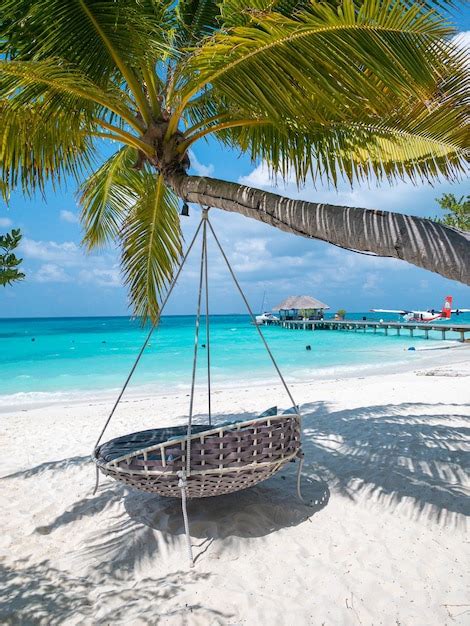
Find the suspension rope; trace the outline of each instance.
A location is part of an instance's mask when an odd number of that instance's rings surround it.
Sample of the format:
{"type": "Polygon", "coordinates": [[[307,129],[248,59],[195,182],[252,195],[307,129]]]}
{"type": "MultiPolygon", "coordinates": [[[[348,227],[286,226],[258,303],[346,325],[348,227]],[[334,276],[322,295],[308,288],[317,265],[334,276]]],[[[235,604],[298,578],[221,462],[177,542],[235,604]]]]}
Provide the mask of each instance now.
{"type": "MultiPolygon", "coordinates": [[[[205,262],[204,266],[205,282],[205,300],[206,336],[207,358],[207,377],[208,399],[208,413],[209,425],[213,424],[212,423],[211,398],[211,370],[210,347],[210,325],[209,302],[208,277],[208,254],[207,237],[205,234],[205,262]]],[[[206,226],[205,222],[204,226],[206,226]]]]}
{"type": "Polygon", "coordinates": [[[192,419],[193,415],[195,385],[197,365],[198,349],[199,334],[201,311],[201,305],[203,285],[204,269],[204,264],[207,236],[207,209],[203,209],[201,221],[203,225],[202,244],[200,266],[199,286],[196,318],[193,361],[190,401],[186,442],[186,475],[190,477],[190,468],[192,419]]]}
{"type": "MultiPolygon", "coordinates": [[[[118,396],[106,421],[94,446],[94,451],[97,448],[109,424],[120,401],[129,383],[140,360],[147,346],[153,332],[160,322],[161,316],[176,283],[181,273],[183,267],[195,242],[203,223],[202,218],[199,224],[187,250],[182,260],[175,276],[169,287],[165,297],[162,303],[156,318],[150,329],[124,384],[118,396]]],[[[93,495],[96,494],[99,484],[99,469],[96,465],[96,481],[93,495]]]]}
{"type": "Polygon", "coordinates": [[[298,464],[296,481],[297,493],[298,497],[302,503],[306,503],[302,496],[301,489],[301,474],[304,462],[304,454],[300,449],[298,453],[297,453],[297,457],[299,460],[299,464],[298,464]]]}
{"type": "Polygon", "coordinates": [[[266,349],[283,385],[288,396],[298,416],[300,417],[298,406],[294,400],[292,395],[274,357],[264,336],[258,324],[256,324],[256,319],[253,313],[246,297],[238,281],[227,257],[213,228],[209,219],[207,217],[207,222],[214,238],[236,286],[243,300],[251,318],[251,319],[255,326],[266,349]]]}
{"type": "Polygon", "coordinates": [[[184,526],[188,556],[190,562],[190,566],[193,567],[194,563],[191,541],[189,530],[189,522],[187,512],[187,486],[186,473],[183,471],[178,471],[177,475],[179,479],[178,484],[181,494],[181,498],[182,510],[184,526]]]}

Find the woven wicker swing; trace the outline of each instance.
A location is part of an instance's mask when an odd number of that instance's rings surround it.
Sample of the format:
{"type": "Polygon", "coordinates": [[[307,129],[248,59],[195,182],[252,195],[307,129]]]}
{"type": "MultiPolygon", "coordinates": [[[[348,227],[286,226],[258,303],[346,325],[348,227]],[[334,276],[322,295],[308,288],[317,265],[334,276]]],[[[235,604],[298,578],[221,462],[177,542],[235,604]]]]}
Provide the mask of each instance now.
{"type": "Polygon", "coordinates": [[[255,321],[253,313],[208,217],[208,209],[203,209],[201,221],[163,301],[157,318],[152,326],[95,445],[92,457],[97,469],[96,491],[98,487],[99,471],[132,487],[164,496],[181,497],[190,560],[193,564],[186,508],[186,498],[198,498],[221,495],[250,487],[270,477],[290,461],[300,459],[297,477],[297,490],[300,498],[300,474],[303,456],[301,449],[301,416],[290,392],[260,328],[255,326],[288,395],[293,408],[281,414],[272,409],[254,419],[232,422],[216,426],[212,424],[211,406],[210,341],[208,300],[207,233],[210,230],[251,317],[255,321]],[[122,436],[100,444],[103,435],[141,358],[202,227],[202,245],[189,413],[187,426],[181,427],[151,429],[122,436]],[[205,311],[207,358],[208,408],[208,424],[192,424],[201,312],[202,291],[205,291],[205,311]]]}

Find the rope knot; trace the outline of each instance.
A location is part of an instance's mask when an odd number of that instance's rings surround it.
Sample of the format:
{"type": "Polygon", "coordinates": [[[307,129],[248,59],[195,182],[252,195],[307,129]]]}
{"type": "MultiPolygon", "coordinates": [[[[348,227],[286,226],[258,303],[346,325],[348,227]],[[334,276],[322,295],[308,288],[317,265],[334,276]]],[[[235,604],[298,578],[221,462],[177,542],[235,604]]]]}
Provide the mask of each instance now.
{"type": "Polygon", "coordinates": [[[187,485],[186,474],[184,471],[178,471],[177,474],[178,479],[179,477],[178,486],[181,489],[186,489],[187,485]]]}

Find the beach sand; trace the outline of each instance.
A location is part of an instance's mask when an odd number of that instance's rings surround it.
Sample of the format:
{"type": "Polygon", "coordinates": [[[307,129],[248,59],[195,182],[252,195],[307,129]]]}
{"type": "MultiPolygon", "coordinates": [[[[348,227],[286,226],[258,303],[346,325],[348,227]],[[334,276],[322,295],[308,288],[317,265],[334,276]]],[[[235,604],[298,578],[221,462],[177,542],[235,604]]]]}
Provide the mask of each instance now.
{"type": "MultiPolygon", "coordinates": [[[[2,412],[0,469],[1,525],[0,624],[165,624],[336,625],[347,624],[416,626],[470,624],[468,516],[470,512],[468,458],[470,447],[470,367],[459,351],[459,363],[452,365],[452,351],[446,351],[445,365],[412,372],[294,384],[292,391],[303,412],[305,464],[302,485],[308,507],[296,498],[294,464],[259,486],[235,494],[188,503],[195,568],[188,568],[180,501],[130,490],[123,485],[103,478],[97,495],[92,495],[95,472],[88,457],[111,404],[104,396],[83,404],[66,403],[2,412]]],[[[189,400],[186,392],[176,396],[128,397],[120,406],[105,439],[134,430],[185,422],[189,400]]],[[[276,403],[289,407],[280,385],[216,389],[212,409],[220,422],[234,416],[250,416],[276,403]]],[[[196,407],[200,422],[206,404],[203,397],[196,407]]]]}

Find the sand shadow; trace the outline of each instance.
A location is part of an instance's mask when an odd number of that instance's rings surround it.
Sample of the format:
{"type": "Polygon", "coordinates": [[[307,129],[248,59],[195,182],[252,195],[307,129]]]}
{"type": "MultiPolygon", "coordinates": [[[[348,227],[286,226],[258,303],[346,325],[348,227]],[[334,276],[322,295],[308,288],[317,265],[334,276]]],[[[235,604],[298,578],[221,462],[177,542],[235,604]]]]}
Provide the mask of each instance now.
{"type": "MultiPolygon", "coordinates": [[[[210,498],[197,499],[188,501],[188,513],[190,521],[190,531],[196,559],[209,549],[212,540],[223,541],[218,550],[226,550],[240,539],[262,538],[283,528],[295,526],[311,519],[319,511],[327,506],[330,493],[326,483],[309,478],[303,479],[302,492],[307,504],[301,502],[296,495],[295,467],[291,466],[285,471],[257,486],[236,493],[210,498]]],[[[98,567],[111,570],[123,566],[135,568],[145,561],[171,548],[184,549],[184,526],[180,500],[132,490],[126,492],[123,498],[124,509],[121,516],[114,517],[111,527],[108,523],[88,538],[84,549],[92,558],[101,563],[98,567]]]]}
{"type": "Polygon", "coordinates": [[[329,485],[332,492],[365,505],[369,504],[400,512],[414,519],[426,519],[442,524],[461,525],[470,513],[470,502],[465,486],[470,465],[468,446],[470,439],[470,419],[465,405],[454,404],[453,415],[439,414],[440,404],[406,403],[394,405],[377,405],[332,412],[325,403],[313,403],[303,407],[304,438],[303,443],[306,461],[306,473],[322,477],[329,485]]]}
{"type": "Polygon", "coordinates": [[[195,584],[210,579],[210,574],[194,570],[188,571],[179,570],[160,577],[147,577],[139,580],[138,586],[133,575],[117,577],[112,571],[100,572],[96,571],[86,576],[77,576],[70,572],[57,569],[48,560],[33,565],[25,560],[19,560],[13,567],[0,564],[0,623],[10,626],[41,624],[58,626],[69,621],[84,624],[124,624],[143,623],[154,624],[179,617],[182,623],[186,623],[189,617],[203,623],[226,623],[233,615],[206,606],[203,599],[191,605],[177,600],[195,584]]]}
{"type": "MultiPolygon", "coordinates": [[[[470,514],[470,505],[464,487],[470,460],[467,450],[470,433],[470,421],[462,405],[454,405],[453,415],[440,414],[440,404],[408,403],[359,407],[333,412],[328,404],[320,402],[303,405],[303,446],[306,460],[302,482],[304,497],[313,504],[309,507],[297,500],[295,485],[295,464],[291,464],[270,479],[252,488],[223,496],[190,501],[188,507],[193,544],[204,550],[208,547],[207,540],[222,539],[226,549],[238,538],[262,538],[283,528],[296,526],[310,519],[329,503],[330,493],[347,498],[361,506],[373,506],[399,512],[401,516],[457,526],[464,523],[464,517],[470,514]]],[[[113,482],[105,482],[96,496],[83,498],[45,527],[38,527],[37,532],[51,532],[84,516],[96,515],[115,503],[124,502],[118,516],[113,514],[113,521],[101,524],[97,515],[97,531],[88,538],[85,550],[102,562],[104,567],[112,569],[125,562],[136,565],[174,544],[182,545],[184,529],[180,501],[135,491],[113,482]]],[[[226,415],[219,415],[216,421],[228,419],[226,415]]]]}
{"type": "Polygon", "coordinates": [[[66,470],[72,467],[83,465],[91,460],[89,455],[85,455],[83,456],[76,456],[58,460],[43,463],[24,470],[20,470],[10,474],[0,477],[0,480],[18,478],[29,478],[41,475],[47,471],[66,470]]]}
{"type": "MultiPolygon", "coordinates": [[[[299,500],[296,493],[295,468],[290,466],[287,470],[256,486],[230,494],[193,500],[188,501],[188,514],[190,518],[191,536],[198,538],[208,538],[215,537],[219,539],[264,537],[283,528],[299,525],[327,506],[330,494],[327,483],[310,478],[304,478],[302,482],[302,493],[305,503],[299,500]]],[[[175,536],[184,534],[181,506],[181,500],[174,498],[166,498],[151,494],[143,494],[132,490],[124,499],[124,507],[131,520],[165,534],[175,536]]]]}
{"type": "Polygon", "coordinates": [[[93,517],[112,506],[127,494],[128,489],[120,483],[116,483],[108,488],[99,492],[95,495],[90,494],[83,498],[73,503],[70,508],[66,510],[54,519],[50,524],[36,527],[35,532],[43,535],[47,535],[59,528],[75,522],[86,517],[93,517]]]}

